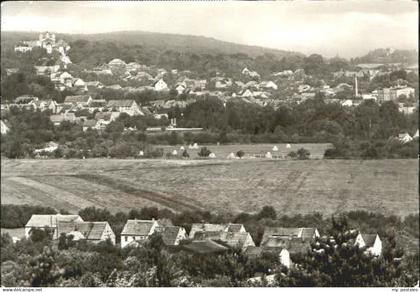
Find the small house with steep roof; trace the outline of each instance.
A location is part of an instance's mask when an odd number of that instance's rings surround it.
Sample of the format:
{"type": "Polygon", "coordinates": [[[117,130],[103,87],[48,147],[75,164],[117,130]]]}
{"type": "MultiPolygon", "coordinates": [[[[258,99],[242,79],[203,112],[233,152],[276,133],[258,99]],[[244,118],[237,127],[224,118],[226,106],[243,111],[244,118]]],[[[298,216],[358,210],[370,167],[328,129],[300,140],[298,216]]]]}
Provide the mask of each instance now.
{"type": "Polygon", "coordinates": [[[158,223],[155,219],[149,220],[139,220],[135,219],[133,220],[128,220],[123,229],[121,233],[121,247],[123,248],[128,245],[135,242],[140,241],[145,241],[154,233],[156,228],[159,227],[158,223]]]}
{"type": "Polygon", "coordinates": [[[382,242],[378,234],[368,234],[359,232],[355,240],[355,245],[359,246],[359,248],[366,248],[366,252],[367,252],[375,256],[380,256],[382,252],[382,242]]]}

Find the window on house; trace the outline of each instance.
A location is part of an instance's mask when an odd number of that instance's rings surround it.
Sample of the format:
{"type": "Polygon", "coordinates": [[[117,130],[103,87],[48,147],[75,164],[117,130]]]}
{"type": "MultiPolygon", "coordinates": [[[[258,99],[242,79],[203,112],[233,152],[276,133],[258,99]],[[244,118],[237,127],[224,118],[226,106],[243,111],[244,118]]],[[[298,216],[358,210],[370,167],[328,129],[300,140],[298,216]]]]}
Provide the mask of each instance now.
{"type": "Polygon", "coordinates": [[[125,241],[128,241],[128,236],[125,236],[125,241]]]}

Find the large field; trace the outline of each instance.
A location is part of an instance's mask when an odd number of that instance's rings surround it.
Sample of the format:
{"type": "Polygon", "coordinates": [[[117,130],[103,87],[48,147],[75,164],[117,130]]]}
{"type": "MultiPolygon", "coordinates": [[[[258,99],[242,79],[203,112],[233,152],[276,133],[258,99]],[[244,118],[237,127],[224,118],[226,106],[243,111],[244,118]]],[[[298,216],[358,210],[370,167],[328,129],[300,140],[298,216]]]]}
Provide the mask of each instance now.
{"type": "Polygon", "coordinates": [[[265,205],[274,206],[280,214],[302,214],[317,211],[327,215],[339,211],[346,211],[360,209],[388,214],[405,215],[419,211],[418,194],[418,160],[378,160],[370,161],[348,160],[312,160],[306,161],[249,159],[245,160],[127,160],[105,159],[71,160],[12,160],[2,159],[1,166],[1,204],[38,204],[76,212],[80,209],[88,206],[105,207],[114,212],[149,206],[169,208],[175,211],[192,210],[204,210],[228,212],[255,212],[265,205]]]}

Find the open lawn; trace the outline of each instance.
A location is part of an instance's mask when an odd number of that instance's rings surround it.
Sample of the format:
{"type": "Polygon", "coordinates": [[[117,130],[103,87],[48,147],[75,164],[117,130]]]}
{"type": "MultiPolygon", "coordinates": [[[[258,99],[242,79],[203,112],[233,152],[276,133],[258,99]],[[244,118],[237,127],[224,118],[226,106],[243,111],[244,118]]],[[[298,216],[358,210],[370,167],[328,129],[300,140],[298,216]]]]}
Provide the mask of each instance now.
{"type": "Polygon", "coordinates": [[[303,214],[317,211],[327,215],[339,211],[364,210],[404,216],[419,211],[418,196],[418,160],[310,160],[306,161],[249,159],[245,160],[127,160],[105,159],[69,160],[13,160],[1,159],[1,204],[37,204],[75,212],[87,206],[105,207],[114,212],[149,206],[171,209],[175,211],[192,210],[204,210],[226,212],[257,212],[265,205],[273,206],[279,214],[303,214]]]}

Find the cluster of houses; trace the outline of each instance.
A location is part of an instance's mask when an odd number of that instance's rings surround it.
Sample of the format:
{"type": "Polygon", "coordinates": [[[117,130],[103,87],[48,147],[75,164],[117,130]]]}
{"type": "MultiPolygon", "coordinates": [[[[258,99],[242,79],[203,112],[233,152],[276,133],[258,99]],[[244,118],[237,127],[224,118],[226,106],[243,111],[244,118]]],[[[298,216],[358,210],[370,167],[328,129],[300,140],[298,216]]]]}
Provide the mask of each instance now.
{"type": "MultiPolygon", "coordinates": [[[[316,228],[299,228],[269,227],[265,228],[263,237],[260,245],[256,246],[252,237],[242,224],[223,224],[193,223],[189,235],[183,227],[173,225],[169,220],[140,220],[135,219],[127,221],[121,233],[120,243],[121,249],[130,246],[138,246],[148,240],[152,234],[160,234],[165,245],[175,250],[182,250],[197,254],[216,254],[225,252],[230,249],[238,249],[252,257],[259,257],[266,253],[274,254],[278,256],[280,263],[287,267],[292,267],[291,255],[306,253],[311,249],[311,243],[321,236],[316,228]]],[[[25,227],[25,236],[29,237],[34,229],[50,230],[55,241],[62,234],[73,236],[73,241],[85,240],[89,242],[96,243],[109,240],[112,244],[116,244],[116,237],[108,222],[86,222],[78,215],[68,215],[55,214],[51,215],[32,215],[25,227]]],[[[382,242],[377,234],[367,234],[359,232],[353,243],[361,248],[366,248],[366,252],[379,257],[382,251],[382,242]]]]}
{"type": "MultiPolygon", "coordinates": [[[[229,101],[240,101],[261,106],[271,106],[275,108],[288,103],[300,103],[321,93],[325,96],[325,103],[338,103],[346,107],[356,107],[365,100],[373,100],[379,103],[392,101],[398,104],[400,112],[411,115],[419,106],[415,101],[415,90],[402,80],[392,87],[378,89],[371,92],[360,92],[358,83],[362,80],[371,80],[377,76],[389,74],[394,70],[418,71],[418,67],[414,68],[408,67],[404,64],[358,64],[354,71],[344,70],[337,71],[333,75],[336,81],[343,77],[354,80],[353,84],[341,83],[333,86],[322,80],[317,86],[307,84],[311,77],[302,69],[275,72],[263,78],[259,73],[251,68],[245,67],[239,72],[237,78],[232,78],[221,72],[216,72],[215,76],[207,79],[200,79],[190,70],[165,69],[133,62],[127,63],[117,58],[90,70],[85,69],[83,73],[90,74],[89,80],[102,79],[98,76],[109,75],[116,84],[106,85],[99,81],[85,81],[74,73],[70,74],[65,67],[71,62],[66,55],[70,48],[63,40],[56,41],[55,34],[47,32],[39,35],[39,40],[22,42],[15,46],[15,52],[26,52],[35,47],[45,48],[49,54],[55,51],[61,54],[62,64],[49,64],[47,59],[45,64],[35,67],[37,74],[49,77],[59,91],[70,90],[74,95],[66,97],[62,105],[53,100],[41,100],[32,96],[19,96],[13,104],[2,104],[2,110],[15,106],[33,109],[50,110],[52,114],[51,119],[56,126],[63,121],[68,121],[82,123],[84,128],[102,129],[124,112],[130,115],[153,115],[157,120],[168,116],[168,111],[174,108],[184,108],[205,96],[217,98],[225,104],[229,101]],[[117,100],[91,99],[96,91],[104,88],[122,91],[124,95],[131,93],[149,92],[166,93],[162,97],[141,106],[131,99],[117,100]],[[88,119],[75,112],[86,109],[91,113],[97,112],[94,119],[88,119]]],[[[7,74],[17,73],[16,68],[6,68],[7,74]]]]}

